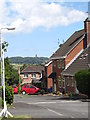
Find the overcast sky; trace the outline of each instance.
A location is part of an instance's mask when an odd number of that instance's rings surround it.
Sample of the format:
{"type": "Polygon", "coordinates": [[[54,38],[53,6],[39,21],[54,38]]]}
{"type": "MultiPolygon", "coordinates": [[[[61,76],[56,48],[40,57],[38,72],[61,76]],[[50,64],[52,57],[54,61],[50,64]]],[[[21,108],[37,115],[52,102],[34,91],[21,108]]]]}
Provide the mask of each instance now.
{"type": "Polygon", "coordinates": [[[43,56],[50,57],[58,48],[58,44],[65,42],[68,37],[74,32],[78,30],[83,29],[84,25],[83,21],[84,21],[87,16],[88,6],[88,1],[86,0],[82,0],[78,2],[78,0],[73,2],[71,1],[69,2],[65,0],[55,0],[1,0],[0,3],[0,28],[9,27],[13,27],[17,28],[13,31],[9,31],[3,30],[1,31],[2,35],[2,39],[8,42],[9,44],[7,53],[5,53],[5,56],[10,56],[8,57],[17,56],[35,56],[36,53],[39,57],[43,56]]]}

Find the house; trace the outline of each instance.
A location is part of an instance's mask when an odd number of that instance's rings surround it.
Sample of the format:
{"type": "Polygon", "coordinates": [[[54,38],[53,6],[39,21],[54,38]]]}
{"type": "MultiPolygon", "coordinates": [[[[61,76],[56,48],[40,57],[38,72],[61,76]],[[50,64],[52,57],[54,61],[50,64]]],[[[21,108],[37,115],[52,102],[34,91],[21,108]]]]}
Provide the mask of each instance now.
{"type": "MultiPolygon", "coordinates": [[[[52,59],[52,72],[50,76],[53,80],[53,88],[55,92],[59,91],[64,92],[71,92],[75,93],[76,91],[76,85],[74,77],[74,73],[77,71],[82,69],[82,65],[77,68],[76,66],[73,72],[72,70],[76,63],[77,66],[79,64],[75,61],[81,62],[77,60],[79,59],[80,61],[79,56],[81,59],[81,55],[84,54],[88,54],[87,52],[89,48],[90,42],[90,20],[88,17],[84,22],[84,29],[77,31],[71,35],[69,39],[67,40],[66,41],[64,44],[60,45],[60,47],[50,58],[51,61],[52,59]],[[71,83],[71,87],[70,85],[69,83],[71,83]],[[85,52],[87,53],[84,53],[85,52]]],[[[89,64],[87,60],[87,67],[83,66],[83,69],[88,68],[90,67],[90,62],[89,64]]],[[[82,64],[86,64],[84,62],[86,61],[83,61],[82,64]]]]}
{"type": "Polygon", "coordinates": [[[52,72],[52,61],[48,61],[45,65],[45,71],[46,75],[44,76],[46,76],[47,86],[46,87],[48,92],[52,92],[53,83],[52,78],[49,77],[52,72]]]}
{"type": "Polygon", "coordinates": [[[71,90],[72,93],[75,93],[77,91],[76,82],[74,77],[75,73],[81,70],[88,69],[90,68],[89,63],[89,59],[90,53],[89,48],[90,50],[90,45],[78,56],[70,66],[61,73],[66,82],[65,83],[65,92],[66,90],[68,94],[71,90]]]}
{"type": "Polygon", "coordinates": [[[20,72],[21,83],[23,84],[28,83],[33,84],[42,82],[40,80],[42,79],[43,75],[44,67],[40,65],[35,66],[37,65],[30,65],[28,66],[20,72]]]}

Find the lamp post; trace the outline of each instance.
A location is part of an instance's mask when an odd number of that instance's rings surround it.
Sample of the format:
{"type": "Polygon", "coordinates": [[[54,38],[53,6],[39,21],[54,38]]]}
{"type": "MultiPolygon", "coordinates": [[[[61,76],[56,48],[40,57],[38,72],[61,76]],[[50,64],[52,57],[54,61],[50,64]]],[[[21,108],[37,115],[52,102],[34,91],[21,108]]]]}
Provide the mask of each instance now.
{"type": "Polygon", "coordinates": [[[15,30],[15,28],[1,28],[0,31],[0,39],[1,53],[1,84],[3,87],[3,95],[4,103],[4,107],[1,112],[0,115],[1,117],[3,114],[4,117],[8,117],[8,115],[12,117],[13,117],[12,114],[7,111],[7,107],[5,99],[5,74],[4,61],[4,49],[2,49],[2,44],[3,42],[1,37],[1,33],[3,29],[11,30],[15,30]]]}

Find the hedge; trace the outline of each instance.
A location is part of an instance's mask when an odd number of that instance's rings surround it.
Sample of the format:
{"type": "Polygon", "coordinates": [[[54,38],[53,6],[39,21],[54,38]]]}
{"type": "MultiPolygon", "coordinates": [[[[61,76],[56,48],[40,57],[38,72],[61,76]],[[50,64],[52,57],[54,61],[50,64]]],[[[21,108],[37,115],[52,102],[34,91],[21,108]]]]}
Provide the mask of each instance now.
{"type": "Polygon", "coordinates": [[[75,76],[77,87],[80,92],[84,94],[88,94],[86,95],[90,96],[90,69],[85,69],[87,70],[82,70],[76,73],[75,76]]]}
{"type": "MultiPolygon", "coordinates": [[[[11,105],[13,102],[14,97],[13,92],[13,88],[10,86],[6,85],[5,88],[5,97],[6,103],[11,105]]],[[[3,99],[3,95],[2,93],[2,97],[3,99]]],[[[3,91],[3,90],[2,89],[2,91],[3,91]]],[[[2,103],[3,105],[3,102],[2,103]]]]}

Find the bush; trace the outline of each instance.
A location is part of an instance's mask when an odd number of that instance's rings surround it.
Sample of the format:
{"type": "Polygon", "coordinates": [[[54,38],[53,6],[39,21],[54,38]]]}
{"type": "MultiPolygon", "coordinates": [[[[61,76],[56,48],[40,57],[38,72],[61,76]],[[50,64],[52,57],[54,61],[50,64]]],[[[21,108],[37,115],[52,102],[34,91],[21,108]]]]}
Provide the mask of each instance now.
{"type": "Polygon", "coordinates": [[[70,97],[72,97],[72,93],[71,92],[67,95],[70,97]]]}
{"type": "Polygon", "coordinates": [[[82,70],[76,73],[75,76],[76,81],[78,90],[82,93],[84,94],[88,94],[86,95],[90,96],[90,87],[89,89],[90,85],[90,69],[86,69],[88,70],[82,70]]]}
{"type": "Polygon", "coordinates": [[[57,91],[57,95],[61,96],[60,95],[62,96],[62,93],[59,91],[57,91]]]}
{"type": "Polygon", "coordinates": [[[8,105],[9,103],[11,105],[13,102],[14,95],[13,94],[13,88],[11,86],[7,86],[6,84],[5,89],[5,99],[8,105]]]}
{"type": "Polygon", "coordinates": [[[42,95],[45,94],[45,90],[41,89],[43,90],[40,90],[40,92],[42,95]]]}
{"type": "Polygon", "coordinates": [[[41,88],[41,83],[37,83],[33,85],[37,87],[40,88],[41,88]]]}

